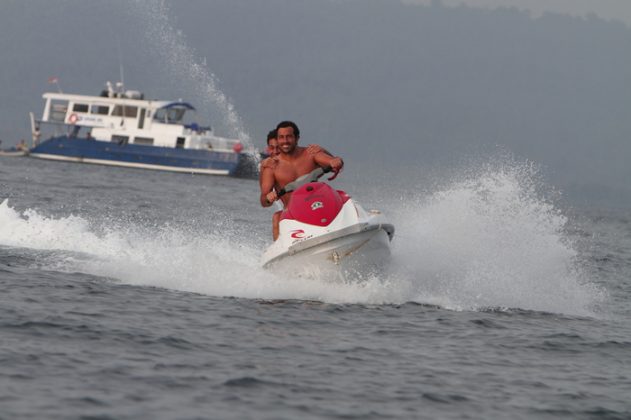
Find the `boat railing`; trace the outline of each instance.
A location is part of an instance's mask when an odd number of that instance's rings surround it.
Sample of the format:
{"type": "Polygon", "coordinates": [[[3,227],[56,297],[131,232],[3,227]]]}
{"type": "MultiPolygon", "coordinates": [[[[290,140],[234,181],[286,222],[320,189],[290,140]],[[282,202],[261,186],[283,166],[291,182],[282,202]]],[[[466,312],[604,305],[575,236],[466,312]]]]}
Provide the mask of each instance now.
{"type": "Polygon", "coordinates": [[[217,137],[209,137],[208,145],[209,144],[211,149],[216,150],[228,150],[233,151],[236,145],[241,143],[238,139],[232,139],[217,137]]]}
{"type": "Polygon", "coordinates": [[[92,127],[65,123],[63,120],[59,121],[47,120],[49,121],[41,120],[34,120],[35,128],[33,131],[34,143],[40,140],[63,135],[67,135],[71,137],[87,137],[87,133],[91,131],[92,127]],[[80,135],[80,130],[83,128],[88,129],[84,135],[80,135]]]}
{"type": "MultiPolygon", "coordinates": [[[[41,120],[33,120],[35,129],[33,131],[33,144],[37,145],[40,141],[59,136],[66,135],[71,138],[75,138],[79,140],[97,140],[92,135],[92,129],[95,127],[76,124],[70,124],[63,121],[41,120]]],[[[235,151],[235,147],[241,143],[238,139],[234,139],[219,137],[212,135],[194,135],[190,148],[199,149],[206,148],[215,151],[235,151]]]]}

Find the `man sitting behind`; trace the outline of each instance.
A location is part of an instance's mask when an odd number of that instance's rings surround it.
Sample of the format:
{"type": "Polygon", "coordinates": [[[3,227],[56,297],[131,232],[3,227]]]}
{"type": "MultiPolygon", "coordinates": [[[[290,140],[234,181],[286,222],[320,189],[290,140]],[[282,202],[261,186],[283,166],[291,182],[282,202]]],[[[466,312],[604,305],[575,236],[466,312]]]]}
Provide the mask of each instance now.
{"type": "MultiPolygon", "coordinates": [[[[267,138],[267,143],[266,152],[269,157],[262,161],[261,165],[261,169],[259,175],[259,179],[260,187],[262,187],[262,183],[264,168],[273,166],[272,160],[275,159],[279,152],[277,140],[276,128],[268,133],[267,138]]],[[[272,232],[274,239],[278,237],[278,229],[280,218],[282,211],[282,204],[279,203],[277,208],[280,209],[273,213],[272,222],[273,231],[272,232]]]]}
{"type": "MultiPolygon", "coordinates": [[[[260,177],[260,185],[261,191],[260,202],[263,207],[269,207],[279,198],[277,193],[286,185],[301,176],[311,172],[318,167],[325,167],[330,166],[337,176],[343,165],[342,158],[331,156],[320,148],[312,147],[308,148],[297,145],[300,138],[300,130],[294,122],[288,121],[283,121],[276,127],[279,153],[276,157],[265,160],[262,165],[260,177]]],[[[278,236],[278,222],[273,220],[274,241],[278,236]]],[[[288,193],[281,198],[286,208],[292,194],[288,193]]]]}
{"type": "MultiPolygon", "coordinates": [[[[276,157],[279,153],[277,138],[276,129],[270,131],[267,135],[267,144],[265,152],[269,156],[261,162],[261,174],[263,168],[270,165],[270,161],[276,157]]],[[[260,173],[259,175],[259,181],[261,182],[262,178],[260,173]]]]}

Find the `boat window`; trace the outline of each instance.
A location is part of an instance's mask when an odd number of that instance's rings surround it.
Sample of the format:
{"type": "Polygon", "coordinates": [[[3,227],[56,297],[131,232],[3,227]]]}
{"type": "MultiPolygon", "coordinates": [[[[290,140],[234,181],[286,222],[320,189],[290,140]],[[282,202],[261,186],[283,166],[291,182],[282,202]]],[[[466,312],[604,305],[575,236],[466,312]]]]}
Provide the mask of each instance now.
{"type": "Polygon", "coordinates": [[[153,138],[141,137],[136,137],[135,136],[133,144],[144,145],[153,145],[154,140],[153,138]]]}
{"type": "Polygon", "coordinates": [[[52,100],[51,105],[51,111],[49,119],[55,122],[64,122],[65,118],[68,108],[68,101],[62,100],[52,100]]]}
{"type": "Polygon", "coordinates": [[[186,111],[186,108],[171,107],[173,108],[161,108],[155,111],[154,116],[154,120],[165,123],[170,124],[177,123],[181,122],[186,111]]]}
{"type": "Polygon", "coordinates": [[[185,138],[183,137],[177,137],[176,146],[176,148],[183,148],[185,143],[185,138]]]}
{"type": "Polygon", "coordinates": [[[128,143],[129,139],[129,137],[127,136],[116,135],[112,135],[111,140],[111,142],[116,143],[120,144],[118,145],[123,145],[128,143]]]}
{"type": "Polygon", "coordinates": [[[145,108],[141,108],[140,111],[140,117],[138,120],[138,127],[139,129],[143,129],[144,127],[144,123],[146,110],[145,108]]]}
{"type": "Polygon", "coordinates": [[[83,104],[75,103],[73,106],[73,112],[88,113],[89,107],[87,104],[83,104]]]}
{"type": "Polygon", "coordinates": [[[109,113],[109,106],[107,105],[95,104],[91,106],[90,112],[93,114],[108,115],[109,113]]]}
{"type": "Polygon", "coordinates": [[[122,116],[127,117],[134,118],[137,116],[138,108],[134,106],[128,106],[116,105],[113,110],[111,115],[114,116],[122,116]]]}

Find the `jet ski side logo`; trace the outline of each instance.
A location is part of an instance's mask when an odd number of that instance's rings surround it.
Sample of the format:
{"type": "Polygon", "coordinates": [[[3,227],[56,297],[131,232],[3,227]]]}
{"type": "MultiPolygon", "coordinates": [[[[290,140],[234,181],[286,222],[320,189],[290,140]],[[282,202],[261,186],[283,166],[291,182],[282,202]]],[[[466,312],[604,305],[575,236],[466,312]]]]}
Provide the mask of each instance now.
{"type": "Polygon", "coordinates": [[[305,233],[303,229],[297,229],[299,230],[295,230],[291,231],[291,238],[296,239],[304,239],[304,237],[305,233]]]}
{"type": "Polygon", "coordinates": [[[303,229],[298,229],[296,230],[290,231],[291,237],[293,239],[292,244],[314,237],[313,236],[312,234],[307,235],[303,229]]]}

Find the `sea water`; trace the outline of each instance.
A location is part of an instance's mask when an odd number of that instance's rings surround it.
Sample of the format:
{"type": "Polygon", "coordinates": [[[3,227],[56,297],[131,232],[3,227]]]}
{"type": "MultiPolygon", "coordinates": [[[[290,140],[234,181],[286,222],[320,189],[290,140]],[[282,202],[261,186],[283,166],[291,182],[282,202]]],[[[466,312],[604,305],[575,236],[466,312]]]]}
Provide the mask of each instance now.
{"type": "Polygon", "coordinates": [[[0,378],[0,418],[198,419],[393,418],[625,419],[631,417],[631,309],[631,213],[625,210],[571,207],[543,185],[532,165],[507,160],[466,168],[423,189],[394,184],[380,190],[355,181],[353,174],[362,170],[351,162],[335,185],[346,190],[366,208],[379,207],[396,227],[391,263],[384,273],[336,282],[328,278],[280,276],[260,268],[259,255],[270,242],[271,212],[259,207],[257,181],[44,161],[30,158],[0,158],[0,378]]]}

